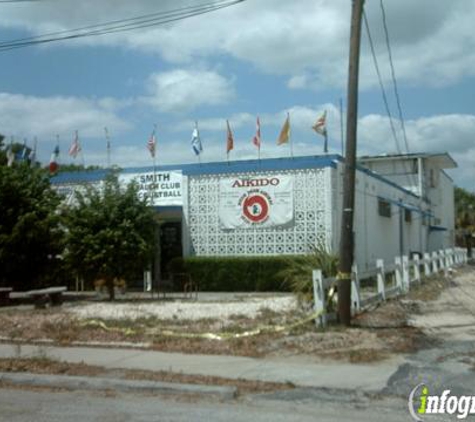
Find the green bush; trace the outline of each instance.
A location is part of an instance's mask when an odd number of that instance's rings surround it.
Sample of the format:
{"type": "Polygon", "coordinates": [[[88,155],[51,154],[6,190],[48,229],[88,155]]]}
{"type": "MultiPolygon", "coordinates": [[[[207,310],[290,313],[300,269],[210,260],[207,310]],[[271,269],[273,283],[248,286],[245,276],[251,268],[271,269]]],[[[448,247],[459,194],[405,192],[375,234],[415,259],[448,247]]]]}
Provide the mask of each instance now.
{"type": "Polygon", "coordinates": [[[301,299],[305,301],[311,301],[313,296],[313,290],[312,271],[316,269],[322,270],[323,276],[328,277],[336,276],[338,267],[338,256],[329,251],[327,247],[319,244],[312,246],[310,254],[302,256],[300,260],[295,260],[289,261],[287,266],[283,269],[280,275],[288,284],[291,290],[301,299]]]}
{"type": "Polygon", "coordinates": [[[189,257],[184,259],[185,270],[190,273],[193,280],[199,283],[199,287],[201,291],[291,291],[291,286],[283,276],[283,270],[296,261],[302,261],[303,257],[299,256],[285,257],[277,256],[279,257],[189,257]]]}

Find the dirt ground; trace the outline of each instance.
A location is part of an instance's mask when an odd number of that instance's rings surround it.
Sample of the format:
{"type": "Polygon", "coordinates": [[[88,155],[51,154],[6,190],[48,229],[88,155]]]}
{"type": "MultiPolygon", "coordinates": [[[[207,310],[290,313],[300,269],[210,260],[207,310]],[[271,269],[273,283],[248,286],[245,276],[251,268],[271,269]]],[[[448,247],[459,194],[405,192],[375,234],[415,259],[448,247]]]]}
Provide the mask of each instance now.
{"type": "Polygon", "coordinates": [[[230,386],[237,387],[237,395],[272,392],[276,391],[293,389],[295,387],[290,383],[279,383],[247,380],[241,379],[229,379],[211,376],[195,375],[189,375],[175,372],[132,370],[112,369],[108,369],[101,367],[88,365],[81,363],[77,364],[60,362],[44,358],[34,358],[32,359],[0,359],[0,372],[26,372],[38,374],[50,374],[74,376],[99,377],[112,377],[116,379],[137,380],[190,384],[230,386]]]}
{"type": "MultiPolygon", "coordinates": [[[[350,329],[345,329],[335,325],[324,330],[315,327],[313,320],[299,325],[306,314],[302,311],[287,311],[280,313],[264,308],[254,319],[241,315],[234,315],[225,322],[218,319],[181,320],[175,319],[163,320],[156,318],[147,318],[135,320],[83,320],[76,318],[63,307],[40,310],[28,306],[4,308],[0,312],[0,340],[7,342],[46,342],[61,345],[94,344],[131,347],[135,346],[157,350],[190,353],[235,355],[257,357],[277,357],[303,355],[315,361],[329,360],[342,360],[352,362],[372,362],[387,358],[394,354],[411,352],[433,345],[435,341],[422,326],[412,323],[414,319],[424,309],[433,309],[423,303],[432,303],[454,282],[447,278],[436,276],[424,281],[421,285],[413,286],[407,296],[387,301],[356,316],[350,329]],[[206,333],[224,333],[224,339],[206,338],[206,333]],[[260,334],[238,337],[233,337],[257,329],[261,330],[260,334]],[[279,332],[272,332],[275,326],[286,328],[279,332]]],[[[457,277],[467,277],[475,279],[475,272],[472,266],[457,270],[457,277]]]]}

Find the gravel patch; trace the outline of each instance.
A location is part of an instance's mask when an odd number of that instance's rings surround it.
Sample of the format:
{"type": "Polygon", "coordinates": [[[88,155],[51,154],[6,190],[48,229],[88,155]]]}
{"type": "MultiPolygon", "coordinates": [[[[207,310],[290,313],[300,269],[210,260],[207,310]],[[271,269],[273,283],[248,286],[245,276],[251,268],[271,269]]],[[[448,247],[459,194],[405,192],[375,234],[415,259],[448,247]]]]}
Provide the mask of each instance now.
{"type": "Polygon", "coordinates": [[[233,316],[240,315],[244,315],[249,318],[255,318],[263,311],[271,311],[279,313],[291,312],[297,309],[297,301],[293,296],[288,297],[268,298],[255,298],[240,302],[194,303],[180,302],[173,302],[150,304],[141,303],[137,304],[104,303],[90,304],[75,307],[67,308],[67,312],[80,319],[87,319],[94,318],[110,320],[135,320],[143,318],[157,318],[163,320],[171,319],[176,320],[227,319],[233,316]]]}

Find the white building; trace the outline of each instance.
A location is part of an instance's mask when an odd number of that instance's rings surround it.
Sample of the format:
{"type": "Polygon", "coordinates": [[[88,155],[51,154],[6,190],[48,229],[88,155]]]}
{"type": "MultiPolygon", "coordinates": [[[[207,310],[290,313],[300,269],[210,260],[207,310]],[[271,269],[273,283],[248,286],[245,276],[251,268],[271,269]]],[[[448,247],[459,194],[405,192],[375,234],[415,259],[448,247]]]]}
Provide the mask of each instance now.
{"type": "MultiPolygon", "coordinates": [[[[169,259],[175,256],[247,256],[304,254],[317,242],[326,245],[334,251],[338,252],[341,212],[343,159],[337,155],[301,157],[198,164],[125,169],[119,176],[125,182],[135,179],[140,183],[141,194],[149,198],[151,206],[156,207],[161,226],[161,260],[163,269],[169,259]]],[[[415,154],[403,156],[362,157],[356,176],[355,239],[355,259],[362,270],[374,267],[376,258],[391,259],[400,254],[422,253],[454,245],[454,211],[452,182],[442,169],[454,167],[455,163],[448,154],[415,154]]],[[[82,184],[98,182],[104,178],[106,171],[60,174],[51,181],[62,192],[67,195],[82,184]]]]}

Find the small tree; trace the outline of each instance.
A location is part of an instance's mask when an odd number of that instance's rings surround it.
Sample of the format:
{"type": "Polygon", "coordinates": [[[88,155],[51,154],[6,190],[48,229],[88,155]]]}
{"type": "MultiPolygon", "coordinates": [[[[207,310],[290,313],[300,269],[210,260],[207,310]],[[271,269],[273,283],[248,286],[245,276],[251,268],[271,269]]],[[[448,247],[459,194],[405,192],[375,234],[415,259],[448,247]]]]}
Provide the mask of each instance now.
{"type": "Polygon", "coordinates": [[[97,188],[88,187],[85,192],[76,194],[77,205],[71,209],[64,210],[66,232],[66,261],[81,274],[104,279],[109,292],[110,299],[114,301],[114,279],[127,278],[146,266],[150,261],[153,255],[155,240],[156,221],[154,212],[145,202],[138,197],[138,187],[136,183],[131,183],[124,188],[120,186],[117,176],[111,172],[101,187],[97,188]]]}
{"type": "Polygon", "coordinates": [[[56,194],[51,188],[49,181],[44,172],[36,168],[31,168],[27,165],[21,164],[11,167],[0,165],[0,283],[11,286],[16,289],[27,289],[33,286],[41,284],[42,279],[53,270],[52,266],[56,260],[56,256],[61,252],[63,234],[60,229],[57,208],[60,200],[56,194]]]}

